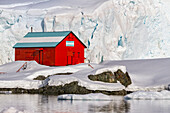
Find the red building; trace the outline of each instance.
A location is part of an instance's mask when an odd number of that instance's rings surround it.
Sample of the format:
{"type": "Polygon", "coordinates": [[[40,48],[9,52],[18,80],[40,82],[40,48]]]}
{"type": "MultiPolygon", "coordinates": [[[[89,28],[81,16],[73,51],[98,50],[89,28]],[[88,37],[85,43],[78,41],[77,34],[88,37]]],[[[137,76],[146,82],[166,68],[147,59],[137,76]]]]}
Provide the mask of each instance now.
{"type": "Polygon", "coordinates": [[[34,60],[40,64],[51,66],[61,66],[72,65],[82,63],[84,63],[84,50],[86,47],[78,38],[72,31],[62,31],[58,32],[30,32],[24,36],[24,38],[14,45],[13,48],[15,48],[15,61],[29,61],[34,60]]]}

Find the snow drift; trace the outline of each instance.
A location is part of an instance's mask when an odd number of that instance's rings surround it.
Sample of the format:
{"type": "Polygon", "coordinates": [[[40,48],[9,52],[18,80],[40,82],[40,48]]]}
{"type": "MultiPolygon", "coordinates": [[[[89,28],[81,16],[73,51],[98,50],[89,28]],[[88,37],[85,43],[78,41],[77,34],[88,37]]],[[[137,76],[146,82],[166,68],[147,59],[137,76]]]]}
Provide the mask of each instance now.
{"type": "Polygon", "coordinates": [[[165,57],[169,57],[170,55],[169,48],[170,50],[170,31],[169,33],[170,25],[170,15],[169,11],[170,2],[167,0],[100,0],[92,0],[94,1],[86,0],[81,1],[77,0],[35,0],[17,0],[13,1],[8,0],[4,1],[0,1],[0,44],[0,65],[14,60],[14,49],[11,47],[24,36],[30,30],[30,26],[34,28],[34,32],[39,31],[49,31],[72,30],[87,46],[87,59],[93,62],[98,63],[104,60],[133,59],[140,58],[165,57]]]}
{"type": "MultiPolygon", "coordinates": [[[[17,62],[13,62],[6,64],[0,66],[0,72],[4,72],[1,74],[0,75],[0,88],[16,88],[33,89],[37,89],[47,85],[47,84],[50,86],[56,86],[63,85],[76,81],[78,81],[79,85],[88,89],[93,90],[111,90],[116,91],[120,90],[124,88],[124,86],[119,83],[113,84],[106,83],[94,82],[88,79],[88,77],[87,77],[90,73],[93,74],[99,69],[104,68],[100,65],[94,64],[92,64],[94,68],[97,68],[94,70],[86,64],[82,64],[69,66],[53,67],[45,66],[38,64],[34,61],[28,61],[27,64],[27,68],[18,72],[15,72],[26,62],[22,61],[15,61],[17,62]],[[49,75],[54,75],[58,73],[71,73],[69,72],[74,73],[71,75],[61,75],[51,76],[47,79],[43,81],[44,80],[32,80],[35,78],[39,76],[40,75],[42,75],[46,77],[49,75]],[[108,85],[107,86],[107,87],[104,86],[108,85]]],[[[108,68],[116,71],[116,69],[121,69],[122,67],[122,70],[126,71],[126,68],[123,66],[112,66],[112,68],[108,68]]],[[[107,66],[105,66],[106,72],[107,70],[107,66]]]]}
{"type": "Polygon", "coordinates": [[[14,88],[37,89],[46,85],[51,86],[58,86],[62,85],[63,86],[72,82],[73,82],[77,81],[79,86],[84,87],[89,90],[115,91],[119,91],[124,89],[127,91],[137,91],[141,90],[148,91],[161,91],[165,89],[169,89],[170,87],[170,75],[169,77],[170,72],[169,67],[170,69],[170,58],[166,58],[162,59],[158,59],[132,60],[110,61],[106,61],[102,63],[98,64],[92,63],[91,65],[95,68],[93,69],[86,64],[87,63],[69,66],[53,67],[44,66],[39,64],[38,64],[34,61],[27,62],[27,68],[24,70],[19,71],[21,72],[16,72],[24,62],[23,61],[19,61],[6,64],[0,66],[0,72],[6,72],[1,74],[0,75],[0,88],[14,88]],[[101,73],[109,70],[113,72],[118,70],[119,69],[125,72],[128,72],[132,82],[133,83],[126,88],[118,82],[119,83],[107,83],[99,81],[91,81],[88,77],[88,75],[93,75],[97,73],[101,73]],[[49,77],[45,80],[32,80],[38,76],[42,75],[46,77],[49,75],[53,75],[49,77]],[[70,75],[54,75],[57,74],[58,73],[74,73],[70,75]]]}

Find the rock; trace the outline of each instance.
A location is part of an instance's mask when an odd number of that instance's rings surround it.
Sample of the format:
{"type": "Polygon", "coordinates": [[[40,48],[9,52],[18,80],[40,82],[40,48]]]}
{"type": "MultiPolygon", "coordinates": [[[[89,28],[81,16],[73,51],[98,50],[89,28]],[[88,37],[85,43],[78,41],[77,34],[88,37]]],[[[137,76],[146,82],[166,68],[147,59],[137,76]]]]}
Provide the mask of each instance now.
{"type": "Polygon", "coordinates": [[[68,84],[65,84],[63,87],[62,85],[58,86],[48,86],[48,85],[44,87],[37,89],[30,89],[14,88],[0,88],[1,93],[3,91],[10,91],[14,94],[37,94],[52,95],[70,94],[82,94],[97,93],[102,93],[108,95],[125,95],[130,93],[132,92],[128,92],[125,90],[116,91],[112,91],[96,90],[89,90],[84,87],[79,86],[77,81],[73,82],[72,82],[68,84]]]}
{"type": "Polygon", "coordinates": [[[43,89],[45,91],[42,93],[47,94],[53,94],[57,95],[64,94],[86,94],[91,93],[91,91],[86,89],[87,88],[79,86],[77,81],[73,82],[72,82],[68,84],[65,84],[63,87],[62,85],[58,86],[47,86],[39,89],[43,89]]]}
{"type": "Polygon", "coordinates": [[[34,80],[44,80],[48,77],[42,76],[44,75],[39,75],[39,76],[33,79],[34,80]]]}
{"type": "Polygon", "coordinates": [[[114,75],[111,71],[104,72],[100,74],[94,75],[89,75],[88,78],[93,81],[99,81],[111,83],[117,83],[118,80],[122,85],[124,85],[126,87],[132,83],[129,75],[126,71],[126,73],[122,72],[119,68],[115,73],[114,71],[114,75]]]}
{"type": "Polygon", "coordinates": [[[117,83],[117,80],[115,79],[115,75],[112,75],[114,74],[110,71],[106,71],[108,72],[104,72],[100,74],[94,75],[89,75],[88,78],[93,81],[99,81],[111,83],[117,83]]]}
{"type": "Polygon", "coordinates": [[[120,83],[126,87],[132,83],[129,75],[126,71],[126,73],[124,73],[119,69],[115,72],[114,73],[114,74],[116,78],[120,83]]]}

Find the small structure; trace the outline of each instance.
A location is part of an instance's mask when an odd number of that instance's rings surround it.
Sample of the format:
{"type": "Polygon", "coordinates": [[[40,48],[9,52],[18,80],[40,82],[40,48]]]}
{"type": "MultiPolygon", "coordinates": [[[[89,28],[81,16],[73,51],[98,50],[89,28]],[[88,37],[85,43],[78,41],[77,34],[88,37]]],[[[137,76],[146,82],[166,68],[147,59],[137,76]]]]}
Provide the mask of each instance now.
{"type": "Polygon", "coordinates": [[[61,66],[72,65],[82,63],[84,63],[84,50],[86,47],[78,38],[72,31],[61,31],[57,32],[30,32],[25,35],[24,38],[14,45],[13,48],[15,48],[15,61],[21,60],[24,61],[28,61],[35,60],[37,63],[50,66],[61,66]]]}

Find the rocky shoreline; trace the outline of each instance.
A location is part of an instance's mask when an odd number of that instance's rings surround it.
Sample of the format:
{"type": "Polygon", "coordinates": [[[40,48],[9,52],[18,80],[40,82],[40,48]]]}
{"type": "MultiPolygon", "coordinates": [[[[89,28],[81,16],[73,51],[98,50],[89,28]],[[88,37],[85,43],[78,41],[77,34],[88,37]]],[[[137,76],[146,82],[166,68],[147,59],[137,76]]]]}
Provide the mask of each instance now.
{"type": "MultiPolygon", "coordinates": [[[[6,94],[10,93],[15,94],[36,94],[53,95],[70,94],[81,94],[98,93],[102,93],[108,95],[125,95],[131,93],[131,92],[125,90],[113,91],[95,90],[91,90],[84,88],[86,87],[79,86],[77,81],[73,81],[73,82],[63,85],[55,86],[49,86],[48,84],[45,86],[38,89],[32,89],[14,88],[0,88],[0,93],[6,94]]],[[[113,73],[110,71],[104,72],[100,74],[94,75],[89,75],[88,78],[93,81],[99,81],[109,83],[117,83],[118,80],[122,85],[123,85],[126,87],[131,84],[131,80],[130,77],[127,72],[125,73],[123,73],[119,68],[117,71],[113,73]]],[[[64,75],[68,75],[68,76],[73,73],[60,73],[53,75],[49,75],[48,77],[42,76],[44,75],[39,75],[39,76],[33,79],[34,80],[40,80],[42,81],[46,79],[50,79],[50,76],[64,75]]]]}
{"type": "Polygon", "coordinates": [[[111,91],[95,90],[89,90],[84,87],[79,86],[77,81],[74,82],[72,82],[68,84],[66,84],[63,86],[59,85],[61,86],[48,86],[48,85],[44,87],[37,89],[31,89],[15,88],[0,88],[0,93],[2,94],[6,93],[4,94],[10,94],[8,93],[13,94],[38,94],[49,95],[53,95],[70,94],[81,94],[98,93],[102,93],[108,95],[123,95],[123,96],[130,93],[133,93],[125,90],[115,91],[111,91]]]}

